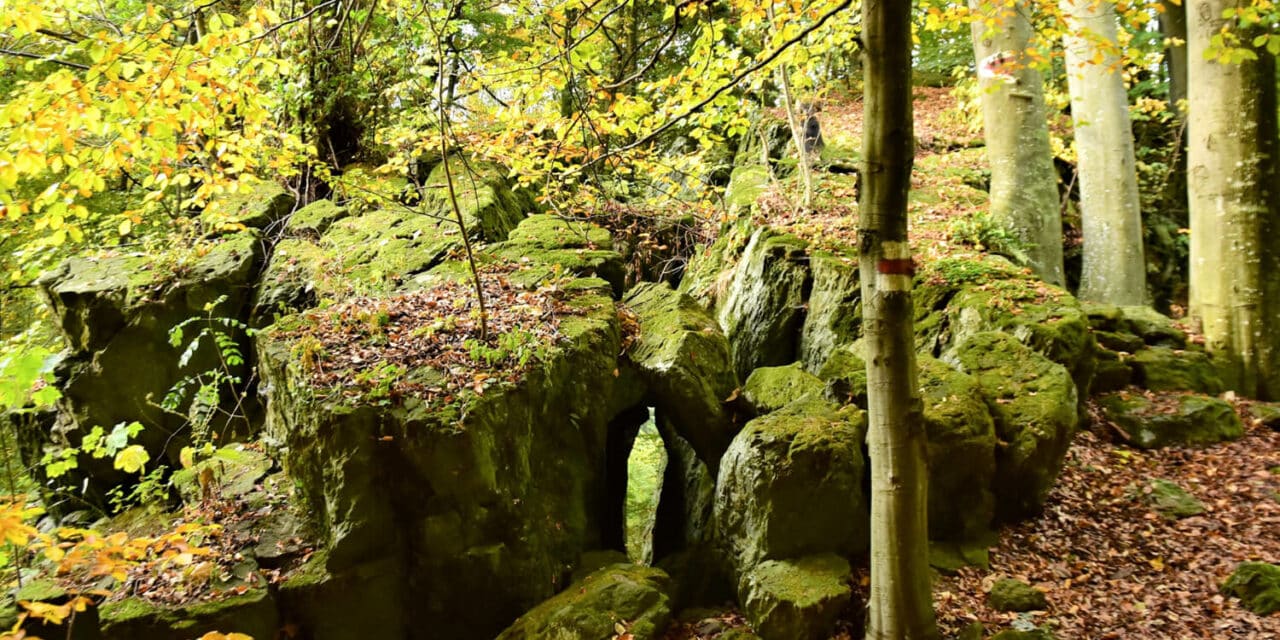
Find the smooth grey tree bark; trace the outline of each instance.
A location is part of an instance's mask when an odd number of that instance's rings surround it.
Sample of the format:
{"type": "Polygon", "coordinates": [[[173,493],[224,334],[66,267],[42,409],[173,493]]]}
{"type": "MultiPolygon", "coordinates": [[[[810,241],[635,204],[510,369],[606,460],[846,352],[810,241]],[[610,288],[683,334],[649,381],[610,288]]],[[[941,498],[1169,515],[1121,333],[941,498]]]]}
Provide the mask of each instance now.
{"type": "MultiPolygon", "coordinates": [[[[1280,208],[1277,204],[1277,170],[1276,75],[1274,58],[1259,49],[1258,59],[1234,64],[1205,58],[1211,39],[1223,29],[1223,10],[1237,5],[1235,0],[1194,0],[1188,7],[1189,162],[1188,191],[1191,231],[1190,264],[1190,308],[1205,337],[1207,349],[1219,364],[1228,385],[1241,395],[1280,400],[1280,268],[1280,208]]],[[[1246,45],[1256,34],[1245,31],[1239,35],[1246,45]]]]}
{"type": "Polygon", "coordinates": [[[1087,301],[1121,305],[1141,305],[1146,299],[1145,265],[1142,223],[1127,92],[1121,74],[1114,3],[1097,0],[1060,0],[1060,7],[1068,26],[1064,36],[1065,59],[1075,137],[1083,235],[1083,258],[1079,297],[1087,301]]]}
{"type": "Polygon", "coordinates": [[[1018,0],[1010,7],[1004,3],[969,0],[970,9],[981,18],[972,23],[974,49],[980,72],[981,99],[988,159],[991,169],[990,208],[992,219],[1024,243],[1030,267],[1043,279],[1057,285],[1064,285],[1063,242],[1056,173],[1049,138],[1041,75],[1028,64],[1024,54],[1031,40],[1032,28],[1027,11],[1027,0],[1018,0]],[[982,72],[994,67],[1000,72],[993,76],[982,72]],[[995,27],[988,28],[985,18],[993,18],[995,27]]]}
{"type": "Polygon", "coordinates": [[[863,0],[864,83],[864,164],[859,227],[861,280],[868,377],[869,453],[871,464],[871,575],[867,636],[869,640],[930,640],[939,637],[932,607],[927,532],[927,441],[917,380],[911,294],[913,263],[907,236],[907,205],[914,151],[911,74],[911,3],[891,0],[863,0]]]}

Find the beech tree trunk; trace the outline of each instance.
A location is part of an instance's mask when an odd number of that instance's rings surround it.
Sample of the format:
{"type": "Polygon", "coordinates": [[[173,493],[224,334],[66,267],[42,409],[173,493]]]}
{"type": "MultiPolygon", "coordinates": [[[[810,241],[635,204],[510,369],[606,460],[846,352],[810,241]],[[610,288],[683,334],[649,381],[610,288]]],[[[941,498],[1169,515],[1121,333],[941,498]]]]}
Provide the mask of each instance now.
{"type": "Polygon", "coordinates": [[[1129,117],[1127,92],[1119,68],[1115,4],[1093,0],[1061,0],[1060,7],[1067,20],[1068,30],[1064,38],[1066,65],[1075,137],[1083,233],[1083,261],[1079,295],[1083,300],[1118,305],[1141,305],[1146,299],[1145,265],[1142,227],[1132,131],[1129,117]]]}
{"type": "Polygon", "coordinates": [[[975,55],[979,67],[1003,55],[1008,55],[1007,76],[985,77],[980,80],[986,145],[991,172],[990,210],[993,220],[1025,244],[1030,267],[1045,281],[1059,285],[1065,284],[1057,173],[1052,161],[1041,75],[1028,65],[1023,53],[1028,47],[1032,33],[1025,0],[1018,0],[1011,6],[979,0],[970,0],[969,5],[975,15],[993,19],[996,26],[989,28],[982,18],[972,24],[975,55]]]}
{"type": "MultiPolygon", "coordinates": [[[[1233,64],[1204,59],[1211,38],[1222,30],[1224,9],[1239,6],[1232,0],[1196,0],[1188,6],[1189,164],[1188,191],[1191,231],[1190,264],[1190,312],[1200,324],[1209,351],[1221,367],[1228,386],[1244,395],[1266,399],[1280,399],[1280,261],[1280,214],[1277,207],[1276,149],[1277,145],[1275,60],[1263,50],[1256,50],[1259,59],[1233,64]]],[[[1248,44],[1257,33],[1240,32],[1242,42],[1248,44]]]]}
{"type": "Polygon", "coordinates": [[[867,636],[868,640],[913,640],[938,638],[932,606],[927,534],[927,442],[917,381],[911,293],[913,266],[907,235],[907,202],[914,152],[911,82],[911,3],[888,0],[863,0],[864,81],[864,158],[859,233],[870,430],[868,440],[872,477],[871,500],[871,576],[867,636]]]}

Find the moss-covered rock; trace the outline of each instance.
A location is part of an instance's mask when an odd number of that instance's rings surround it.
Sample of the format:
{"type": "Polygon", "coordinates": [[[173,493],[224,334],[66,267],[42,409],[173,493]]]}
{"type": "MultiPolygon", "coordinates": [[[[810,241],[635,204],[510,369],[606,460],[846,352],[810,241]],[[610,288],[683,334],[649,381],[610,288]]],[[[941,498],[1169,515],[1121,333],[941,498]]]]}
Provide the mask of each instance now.
{"type": "Polygon", "coordinates": [[[791,235],[779,234],[766,227],[760,227],[754,232],[734,270],[723,296],[717,300],[716,317],[727,336],[732,350],[734,367],[739,377],[746,377],[756,367],[782,365],[795,361],[809,279],[807,243],[791,235]]]}
{"type": "Polygon", "coordinates": [[[865,360],[862,356],[862,342],[856,342],[836,349],[819,370],[818,376],[825,384],[824,393],[828,399],[840,404],[853,404],[864,409],[867,407],[867,377],[865,360]]]}
{"type": "Polygon", "coordinates": [[[291,237],[300,237],[317,239],[323,235],[333,223],[350,215],[348,209],[337,205],[329,200],[317,200],[294,212],[289,218],[285,226],[285,235],[291,237]]]}
{"type": "Polygon", "coordinates": [[[932,357],[922,355],[918,361],[921,390],[928,441],[929,473],[929,527],[931,540],[975,539],[985,534],[991,527],[996,502],[992,489],[996,473],[996,435],[994,422],[977,380],[932,357]]]}
{"type": "Polygon", "coordinates": [[[711,538],[712,511],[714,500],[715,475],[690,443],[681,436],[667,416],[658,414],[658,427],[664,442],[667,461],[663,474],[653,531],[653,559],[659,560],[682,550],[701,546],[711,538]]]}
{"type": "Polygon", "coordinates": [[[1206,353],[1157,346],[1139,350],[1126,360],[1134,372],[1134,384],[1153,391],[1187,391],[1212,395],[1222,392],[1225,388],[1216,367],[1206,353]]]}
{"type": "Polygon", "coordinates": [[[1122,359],[1121,355],[1110,349],[1100,347],[1096,352],[1096,364],[1095,373],[1089,391],[1091,395],[1095,395],[1119,390],[1129,385],[1133,378],[1133,370],[1126,361],[1122,359]]]}
{"type": "Polygon", "coordinates": [[[568,589],[527,612],[498,636],[498,640],[610,640],[624,633],[638,640],[655,640],[661,636],[672,616],[669,597],[670,579],[661,569],[623,564],[616,564],[599,569],[568,589]]]}
{"type": "Polygon", "coordinates": [[[100,625],[105,638],[128,638],[132,640],[171,640],[175,638],[197,638],[208,632],[241,633],[256,638],[271,638],[279,627],[276,606],[267,589],[258,587],[240,595],[178,607],[153,604],[137,597],[109,602],[99,607],[100,625]]]}
{"type": "Polygon", "coordinates": [[[1128,436],[1131,443],[1142,448],[1155,448],[1180,445],[1205,445],[1238,438],[1243,435],[1243,424],[1230,404],[1218,398],[1191,394],[1166,394],[1149,397],[1145,395],[1120,392],[1099,397],[1099,404],[1106,418],[1121,428],[1128,436]]]}
{"type": "Polygon", "coordinates": [[[1060,470],[1077,422],[1077,403],[1076,388],[1065,368],[1025,346],[1010,335],[999,332],[978,332],[959,344],[947,354],[946,359],[961,371],[974,376],[991,410],[1000,444],[997,450],[995,491],[998,516],[1015,517],[1036,513],[1044,503],[1060,470]]]}
{"type": "Polygon", "coordinates": [[[829,552],[850,556],[866,551],[868,540],[868,513],[863,491],[865,463],[861,447],[865,433],[865,413],[854,407],[840,407],[818,399],[796,403],[750,422],[734,440],[724,458],[716,486],[715,523],[738,576],[762,561],[829,552]]]}
{"type": "Polygon", "coordinates": [[[1144,493],[1147,501],[1154,510],[1166,518],[1172,520],[1199,515],[1205,512],[1205,506],[1190,493],[1175,482],[1164,479],[1155,479],[1145,488],[1144,493]]]}
{"type": "Polygon", "coordinates": [[[272,462],[265,454],[246,448],[242,445],[231,445],[217,450],[209,458],[177,471],[171,477],[171,482],[184,501],[189,504],[199,503],[204,497],[227,499],[240,498],[253,491],[257,482],[265,476],[272,466],[272,462]]]}
{"type": "Polygon", "coordinates": [[[259,279],[252,304],[251,324],[259,328],[273,323],[277,317],[316,306],[320,292],[331,293],[333,289],[331,279],[342,276],[326,272],[331,267],[335,268],[339,261],[333,253],[327,252],[310,239],[286,238],[277,242],[270,258],[259,279]]]}
{"type": "MultiPolygon", "coordinates": [[[[327,571],[339,573],[390,557],[399,559],[397,600],[406,611],[414,611],[416,637],[488,638],[531,606],[553,594],[584,550],[601,547],[600,523],[604,521],[605,449],[621,335],[613,300],[601,293],[602,280],[565,283],[566,303],[581,310],[582,315],[562,317],[559,330],[564,339],[546,351],[524,378],[489,388],[480,396],[466,389],[446,403],[412,395],[396,403],[375,403],[316,388],[280,324],[257,334],[260,369],[269,400],[266,431],[286,466],[329,554],[327,571]]],[[[415,380],[430,380],[430,369],[407,372],[415,380]]]]}
{"type": "Polygon", "coordinates": [[[1280,429],[1280,403],[1272,402],[1253,402],[1248,405],[1247,410],[1249,416],[1259,424],[1275,429],[1280,429]]]}
{"type": "Polygon", "coordinates": [[[862,315],[860,282],[857,258],[855,254],[834,254],[826,252],[817,252],[811,257],[812,289],[807,301],[807,310],[801,330],[798,357],[808,371],[817,373],[839,345],[855,341],[860,336],[862,315]]]}
{"type": "Polygon", "coordinates": [[[1182,349],[1187,343],[1185,333],[1174,325],[1170,318],[1147,306],[1126,306],[1120,308],[1123,319],[1119,326],[1122,330],[1139,337],[1148,345],[1182,349]]]}
{"type": "Polygon", "coordinates": [[[1261,616],[1270,615],[1280,610],[1280,565],[1261,562],[1242,562],[1235,570],[1222,587],[1223,592],[1239,598],[1244,607],[1261,616]]]}
{"type": "Polygon", "coordinates": [[[645,283],[633,288],[624,303],[637,315],[641,332],[628,351],[628,358],[649,386],[658,412],[672,424],[673,430],[690,443],[702,461],[712,470],[717,469],[720,457],[737,431],[737,426],[724,403],[738,385],[731,361],[729,344],[710,315],[691,298],[660,283],[645,283]]]}
{"type": "Polygon", "coordinates": [[[824,387],[823,380],[803,370],[801,363],[797,362],[787,366],[771,367],[761,367],[752,371],[743,387],[742,396],[753,413],[760,415],[772,412],[807,394],[820,395],[824,387]]]}
{"type": "Polygon", "coordinates": [[[718,300],[723,297],[733,276],[733,270],[750,239],[754,228],[749,219],[743,218],[728,225],[712,244],[695,252],[689,259],[679,285],[678,289],[694,298],[701,305],[708,308],[714,308],[718,300]]]}
{"type": "Polygon", "coordinates": [[[730,175],[729,183],[725,191],[725,204],[730,207],[748,209],[753,206],[758,198],[768,189],[770,180],[770,171],[768,167],[756,164],[735,167],[730,175]]]}
{"type": "Polygon", "coordinates": [[[1128,333],[1095,330],[1093,334],[1099,346],[1114,352],[1120,352],[1132,354],[1146,346],[1142,338],[1136,335],[1128,333]]]}
{"type": "Polygon", "coordinates": [[[319,245],[334,262],[329,266],[333,277],[322,278],[315,282],[315,287],[328,297],[353,294],[385,293],[397,290],[413,275],[425,272],[440,264],[462,247],[461,237],[455,225],[450,222],[409,210],[374,210],[361,215],[344,218],[335,222],[321,238],[319,245]]]}
{"type": "Polygon", "coordinates": [[[1004,331],[1033,350],[1067,369],[1081,397],[1089,388],[1095,370],[1094,355],[1096,345],[1085,313],[1076,300],[1064,291],[1033,279],[1018,278],[991,281],[962,288],[947,305],[954,345],[977,333],[988,331],[1004,331]]]}
{"type": "Polygon", "coordinates": [[[1045,592],[1019,580],[1006,578],[996,581],[992,586],[988,596],[988,604],[997,611],[1010,612],[1022,612],[1047,609],[1047,602],[1045,592]]]}
{"type": "Polygon", "coordinates": [[[239,192],[215,200],[208,209],[201,214],[200,222],[206,233],[215,234],[240,231],[247,228],[254,229],[264,229],[284,218],[295,205],[297,199],[276,182],[247,179],[242,182],[239,192]]]}
{"type": "Polygon", "coordinates": [[[793,560],[767,561],[748,571],[740,580],[739,600],[749,621],[762,640],[823,640],[831,636],[839,614],[851,599],[851,588],[848,582],[850,567],[845,559],[832,553],[808,556],[793,560]]]}
{"type": "MultiPolygon", "coordinates": [[[[204,248],[204,254],[122,255],[101,259],[75,257],[43,275],[37,283],[70,350],[58,369],[61,389],[59,435],[74,446],[95,426],[109,431],[117,424],[139,422],[146,427],[133,441],[145,447],[152,458],[176,462],[178,452],[191,438],[246,431],[242,411],[232,424],[212,413],[186,415],[191,405],[190,393],[174,412],[160,408],[160,403],[182,379],[224,367],[212,340],[206,339],[182,362],[183,351],[198,332],[209,327],[199,321],[187,326],[178,349],[170,343],[169,331],[184,321],[208,317],[246,319],[249,295],[262,255],[262,244],[256,230],[226,236],[204,248]]],[[[93,477],[87,492],[88,500],[102,504],[104,491],[127,477],[113,470],[109,461],[90,460],[80,469],[93,477]]],[[[246,356],[251,350],[242,331],[216,324],[246,356]]],[[[241,363],[225,369],[226,374],[247,378],[247,365],[241,363]]],[[[222,388],[225,409],[234,414],[231,389],[222,388]]]]}
{"type": "Polygon", "coordinates": [[[612,237],[609,232],[593,224],[567,220],[550,214],[535,214],[525,219],[511,232],[507,241],[489,248],[489,252],[496,256],[520,263],[536,271],[541,265],[544,278],[568,273],[579,277],[594,276],[606,280],[613,288],[615,296],[621,296],[625,273],[621,255],[614,250],[612,237]]]}
{"type": "Polygon", "coordinates": [[[420,190],[422,201],[418,206],[435,217],[444,218],[457,230],[453,205],[455,201],[468,231],[476,238],[491,242],[505,240],[527,214],[535,212],[538,208],[529,192],[514,187],[505,169],[494,163],[465,158],[459,155],[449,157],[447,169],[452,178],[452,189],[450,189],[445,162],[439,162],[432,168],[420,190]]]}
{"type": "Polygon", "coordinates": [[[386,557],[337,570],[329,570],[329,553],[321,551],[312,555],[279,584],[278,591],[282,623],[297,629],[299,636],[316,640],[359,640],[365,638],[400,638],[413,637],[408,628],[415,621],[408,615],[402,598],[405,579],[403,557],[395,549],[389,549],[386,557]]]}

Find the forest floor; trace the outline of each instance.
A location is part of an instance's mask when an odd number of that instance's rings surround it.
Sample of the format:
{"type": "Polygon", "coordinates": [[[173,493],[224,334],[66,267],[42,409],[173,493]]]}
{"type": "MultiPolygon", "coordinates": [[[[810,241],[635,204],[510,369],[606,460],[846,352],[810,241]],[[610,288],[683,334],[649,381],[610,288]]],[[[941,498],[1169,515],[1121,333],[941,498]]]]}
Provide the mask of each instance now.
{"type": "MultiPolygon", "coordinates": [[[[1243,609],[1239,602],[1220,593],[1220,587],[1239,562],[1249,560],[1280,561],[1280,432],[1251,419],[1245,403],[1238,403],[1247,433],[1238,441],[1198,449],[1178,448],[1144,451],[1113,441],[1113,432],[1096,418],[1077,433],[1063,470],[1041,516],[1001,529],[987,568],[970,567],[935,579],[933,596],[939,625],[946,638],[977,621],[989,635],[1008,628],[1037,626],[1050,629],[1062,640],[1234,638],[1239,639],[1280,639],[1280,614],[1262,617],[1243,609]],[[1002,578],[1017,578],[1046,591],[1048,607],[1045,611],[1019,614],[994,611],[985,600],[992,583],[1002,578]],[[1176,483],[1204,504],[1204,514],[1173,520],[1159,514],[1148,497],[1157,478],[1176,483]]],[[[924,259],[981,249],[957,242],[958,223],[985,208],[985,193],[978,194],[971,177],[983,169],[982,151],[972,147],[980,133],[965,126],[949,88],[917,88],[915,98],[917,151],[910,216],[913,249],[924,259]]],[[[786,202],[762,203],[767,221],[819,244],[833,242],[856,246],[852,184],[835,175],[820,174],[816,212],[799,215],[786,202]]],[[[860,148],[862,105],[859,100],[828,101],[820,117],[827,144],[843,151],[860,148]]],[[[672,625],[665,640],[712,639],[725,628],[746,624],[736,611],[720,615],[716,624],[696,620],[672,625]]],[[[834,640],[860,639],[867,574],[864,567],[854,574],[856,596],[834,640]]]]}
{"type": "Polygon", "coordinates": [[[1258,617],[1218,590],[1239,562],[1249,560],[1280,561],[1280,433],[1240,411],[1246,426],[1246,435],[1238,441],[1198,449],[1176,448],[1144,451],[1111,442],[1111,431],[1097,422],[1076,436],[1062,473],[1041,516],[1001,530],[999,543],[990,549],[990,569],[965,568],[934,583],[935,606],[942,629],[953,632],[977,620],[990,632],[1009,627],[1020,615],[1039,626],[1049,626],[1062,639],[1097,639],[1280,638],[1280,615],[1258,617]],[[995,612],[986,605],[985,594],[995,580],[1010,576],[1044,589],[1050,609],[1030,615],[995,612]],[[1173,520],[1159,514],[1148,499],[1154,479],[1172,480],[1204,504],[1204,514],[1173,520]]]}

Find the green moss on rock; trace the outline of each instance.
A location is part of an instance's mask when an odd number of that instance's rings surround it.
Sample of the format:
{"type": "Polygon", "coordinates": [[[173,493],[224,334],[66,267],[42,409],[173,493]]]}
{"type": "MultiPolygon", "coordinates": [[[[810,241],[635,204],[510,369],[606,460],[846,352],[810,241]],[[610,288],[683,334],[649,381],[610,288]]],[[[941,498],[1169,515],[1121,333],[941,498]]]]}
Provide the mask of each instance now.
{"type": "Polygon", "coordinates": [[[246,179],[242,181],[239,192],[218,199],[201,215],[200,220],[206,232],[214,234],[239,231],[246,228],[263,229],[283,218],[295,205],[296,199],[279,184],[273,181],[266,181],[246,179]]]}
{"type": "Polygon", "coordinates": [[[251,590],[241,595],[178,607],[153,604],[136,597],[106,603],[99,608],[100,623],[104,637],[137,640],[169,640],[180,637],[196,638],[208,632],[241,633],[257,638],[270,638],[279,627],[276,606],[268,591],[260,588],[251,590]]]}
{"type": "Polygon", "coordinates": [[[325,233],[333,223],[350,215],[349,209],[337,205],[329,200],[317,200],[293,213],[285,226],[285,235],[293,237],[303,237],[317,239],[325,233]]]}
{"type": "Polygon", "coordinates": [[[1187,391],[1212,395],[1222,392],[1225,388],[1216,367],[1208,355],[1204,353],[1157,346],[1140,350],[1126,360],[1134,372],[1135,384],[1153,391],[1187,391]]]}
{"type": "Polygon", "coordinates": [[[655,640],[662,636],[672,616],[669,598],[670,580],[661,569],[624,564],[616,564],[599,569],[561,593],[531,609],[498,636],[498,640],[608,640],[618,638],[620,628],[637,640],[655,640]]]}
{"type": "Polygon", "coordinates": [[[1242,562],[1235,570],[1222,587],[1223,592],[1239,598],[1244,607],[1261,616],[1270,615],[1280,610],[1280,565],[1261,562],[1242,562]]]}
{"type": "Polygon", "coordinates": [[[732,351],[735,370],[740,377],[746,377],[756,367],[782,365],[795,361],[807,290],[810,281],[806,242],[794,236],[776,233],[767,227],[760,227],[752,235],[735,267],[722,296],[718,298],[715,310],[716,318],[728,337],[732,351]]]}
{"type": "Polygon", "coordinates": [[[817,373],[839,345],[852,342],[860,336],[862,315],[860,282],[857,255],[815,252],[810,261],[813,285],[807,301],[807,310],[801,330],[798,357],[808,371],[817,373]]]}
{"type": "Polygon", "coordinates": [[[739,384],[731,364],[729,343],[707,312],[690,297],[661,283],[641,283],[630,292],[624,302],[637,316],[640,327],[639,335],[628,351],[628,358],[651,389],[657,410],[671,421],[676,432],[691,444],[701,460],[714,470],[737,428],[723,402],[739,384]]]}
{"type": "Polygon", "coordinates": [[[832,554],[820,554],[797,559],[764,562],[747,572],[740,581],[739,600],[756,633],[764,640],[824,640],[830,636],[840,613],[851,599],[851,588],[848,582],[850,567],[845,558],[832,554]]]}
{"type": "Polygon", "coordinates": [[[995,610],[1005,612],[1023,612],[1047,609],[1047,601],[1045,592],[1019,580],[1006,578],[996,581],[992,586],[988,596],[988,604],[995,610]]]}
{"type": "Polygon", "coordinates": [[[981,537],[990,529],[994,515],[995,499],[992,488],[996,473],[996,435],[994,422],[977,380],[932,357],[922,355],[918,361],[921,390],[928,441],[929,475],[929,526],[931,540],[975,539],[981,537]]]}
{"type": "Polygon", "coordinates": [[[799,402],[749,422],[735,438],[724,458],[716,489],[714,517],[718,534],[725,544],[738,575],[765,560],[829,552],[852,557],[866,550],[869,532],[867,505],[863,492],[865,465],[862,449],[866,426],[864,412],[853,407],[839,407],[821,400],[799,402]]]}
{"type": "Polygon", "coordinates": [[[1158,403],[1143,395],[1121,392],[1100,397],[1099,402],[1107,419],[1115,423],[1127,433],[1132,444],[1141,448],[1155,448],[1178,445],[1205,445],[1238,438],[1243,435],[1243,426],[1237,414],[1229,403],[1214,397],[1189,394],[1162,395],[1158,403]]]}
{"type": "Polygon", "coordinates": [[[997,332],[979,332],[971,336],[948,353],[946,359],[962,371],[975,377],[991,411],[1000,443],[997,450],[995,492],[997,500],[997,515],[1010,518],[1039,512],[1060,471],[1077,423],[1077,403],[1076,388],[1065,368],[1029,348],[1008,334],[997,332]]]}
{"type": "Polygon", "coordinates": [[[760,415],[772,412],[805,395],[820,395],[824,387],[822,380],[804,370],[800,362],[785,366],[757,368],[751,373],[743,387],[742,394],[749,407],[755,414],[760,415]]]}
{"type": "Polygon", "coordinates": [[[1175,482],[1164,479],[1155,479],[1150,484],[1146,493],[1146,499],[1155,510],[1167,519],[1174,520],[1199,515],[1205,512],[1205,506],[1191,494],[1175,482]]]}

